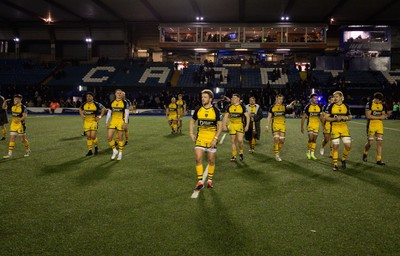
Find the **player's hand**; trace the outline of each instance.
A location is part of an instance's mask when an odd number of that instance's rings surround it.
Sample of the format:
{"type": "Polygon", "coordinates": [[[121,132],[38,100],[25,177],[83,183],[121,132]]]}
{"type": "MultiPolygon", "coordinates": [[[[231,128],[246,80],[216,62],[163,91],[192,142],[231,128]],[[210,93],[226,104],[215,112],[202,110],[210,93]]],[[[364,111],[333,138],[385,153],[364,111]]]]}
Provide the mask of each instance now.
{"type": "Polygon", "coordinates": [[[268,132],[269,131],[269,127],[267,125],[265,128],[265,132],[268,132]]]}
{"type": "Polygon", "coordinates": [[[223,131],[227,131],[228,130],[226,125],[224,126],[223,127],[223,131]]]}
{"type": "Polygon", "coordinates": [[[105,126],[107,128],[109,128],[109,124],[106,123],[105,126]]]}
{"type": "Polygon", "coordinates": [[[196,137],[195,136],[192,132],[190,135],[192,141],[195,142],[196,141],[196,137]]]}
{"type": "Polygon", "coordinates": [[[210,147],[213,148],[215,148],[218,142],[218,140],[217,139],[213,139],[211,143],[210,142],[210,147]]]}
{"type": "Polygon", "coordinates": [[[250,129],[249,128],[247,125],[245,128],[245,132],[246,132],[250,129]]]}
{"type": "Polygon", "coordinates": [[[20,119],[16,119],[15,122],[17,124],[18,124],[22,121],[20,119]]]}
{"type": "Polygon", "coordinates": [[[126,129],[128,124],[126,123],[125,122],[122,126],[123,129],[126,129]]]}
{"type": "Polygon", "coordinates": [[[305,128],[301,127],[301,133],[304,134],[304,129],[305,128]]]}

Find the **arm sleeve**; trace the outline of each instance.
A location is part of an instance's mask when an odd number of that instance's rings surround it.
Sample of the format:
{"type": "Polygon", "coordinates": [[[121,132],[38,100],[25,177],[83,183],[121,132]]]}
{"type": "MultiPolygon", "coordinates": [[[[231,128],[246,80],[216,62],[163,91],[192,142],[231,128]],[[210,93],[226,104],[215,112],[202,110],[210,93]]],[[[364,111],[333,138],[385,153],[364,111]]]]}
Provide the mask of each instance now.
{"type": "Polygon", "coordinates": [[[125,123],[128,123],[129,115],[129,109],[125,109],[125,115],[124,119],[125,123]]]}
{"type": "Polygon", "coordinates": [[[365,110],[370,110],[371,109],[371,105],[373,105],[369,102],[368,102],[365,107],[365,110]]]}
{"type": "Polygon", "coordinates": [[[107,113],[106,124],[108,124],[110,120],[112,112],[110,109],[109,109],[107,113]]]}
{"type": "Polygon", "coordinates": [[[223,117],[220,110],[218,109],[220,108],[214,107],[213,106],[216,116],[216,121],[222,121],[223,119],[223,117]]]}
{"type": "Polygon", "coordinates": [[[198,119],[197,114],[199,109],[196,109],[193,114],[192,117],[192,119],[197,120],[198,119]]]}
{"type": "Polygon", "coordinates": [[[349,115],[351,115],[351,113],[349,105],[346,104],[347,112],[346,114],[349,115]]]}

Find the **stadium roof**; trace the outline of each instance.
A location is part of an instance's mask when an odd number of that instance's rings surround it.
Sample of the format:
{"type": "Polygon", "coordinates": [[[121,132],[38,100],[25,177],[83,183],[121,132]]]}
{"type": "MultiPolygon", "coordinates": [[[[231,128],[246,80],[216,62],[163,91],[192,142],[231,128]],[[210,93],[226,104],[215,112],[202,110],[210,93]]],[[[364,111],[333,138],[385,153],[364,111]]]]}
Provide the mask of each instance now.
{"type": "Polygon", "coordinates": [[[226,22],[261,23],[280,22],[282,16],[289,16],[290,22],[301,23],[328,23],[333,16],[337,24],[398,24],[400,20],[399,9],[400,11],[400,1],[394,0],[306,0],[111,0],[0,0],[0,22],[7,25],[13,25],[26,23],[38,25],[44,23],[43,19],[51,18],[56,24],[69,23],[83,24],[101,22],[161,22],[175,22],[179,23],[196,22],[196,17],[204,17],[204,22],[226,22]]]}

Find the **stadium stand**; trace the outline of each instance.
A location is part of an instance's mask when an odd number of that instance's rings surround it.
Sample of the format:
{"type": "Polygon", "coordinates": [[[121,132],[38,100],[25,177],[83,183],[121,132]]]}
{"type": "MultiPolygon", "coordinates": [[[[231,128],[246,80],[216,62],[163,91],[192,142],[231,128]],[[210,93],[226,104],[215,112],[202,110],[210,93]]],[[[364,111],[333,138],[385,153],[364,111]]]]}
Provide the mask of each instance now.
{"type": "Polygon", "coordinates": [[[49,76],[53,71],[55,67],[55,64],[49,63],[44,63],[40,64],[36,63],[29,59],[0,59],[0,84],[4,85],[8,85],[10,84],[14,85],[27,84],[38,84],[49,76]]]}

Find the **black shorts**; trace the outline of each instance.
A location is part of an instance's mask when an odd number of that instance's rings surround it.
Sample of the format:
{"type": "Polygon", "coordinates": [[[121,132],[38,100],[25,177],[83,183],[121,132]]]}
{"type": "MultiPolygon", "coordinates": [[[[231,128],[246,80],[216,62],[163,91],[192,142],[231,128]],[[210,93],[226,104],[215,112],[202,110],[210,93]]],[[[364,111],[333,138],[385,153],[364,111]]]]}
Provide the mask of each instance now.
{"type": "Polygon", "coordinates": [[[0,114],[0,126],[2,126],[8,123],[7,113],[5,111],[1,111],[0,114]]]}

